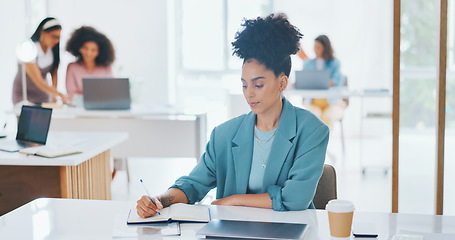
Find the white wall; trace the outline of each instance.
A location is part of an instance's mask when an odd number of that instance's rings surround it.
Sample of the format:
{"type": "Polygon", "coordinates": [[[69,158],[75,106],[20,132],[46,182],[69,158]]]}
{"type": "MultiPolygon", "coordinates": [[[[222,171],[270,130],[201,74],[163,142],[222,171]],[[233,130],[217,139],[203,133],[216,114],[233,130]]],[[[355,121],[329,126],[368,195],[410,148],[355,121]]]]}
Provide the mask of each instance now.
{"type": "Polygon", "coordinates": [[[301,42],[303,48],[310,57],[314,57],[314,39],[321,34],[327,35],[330,39],[334,48],[336,57],[340,59],[343,73],[348,76],[350,85],[352,89],[371,88],[387,88],[391,86],[392,68],[392,15],[392,1],[374,0],[324,0],[320,1],[302,0],[282,0],[274,2],[275,12],[283,12],[287,14],[290,21],[300,29],[304,36],[301,42]]]}
{"type": "MultiPolygon", "coordinates": [[[[12,107],[12,102],[11,98],[13,81],[17,70],[17,62],[15,52],[15,48],[17,44],[26,39],[25,22],[25,7],[23,1],[12,1],[0,0],[0,31],[1,35],[0,40],[0,126],[1,129],[8,116],[3,112],[12,107]]],[[[15,129],[14,125],[9,127],[14,130],[15,129]]]]}
{"type": "MultiPolygon", "coordinates": [[[[336,57],[341,61],[341,72],[347,76],[350,89],[378,88],[385,88],[392,89],[392,67],[393,19],[393,1],[389,0],[322,0],[318,1],[306,0],[275,0],[274,5],[274,12],[282,12],[287,15],[291,23],[297,26],[304,35],[301,44],[304,50],[310,57],[314,57],[314,40],[318,35],[325,34],[330,38],[336,57]]],[[[392,107],[391,100],[386,98],[370,99],[362,103],[359,98],[350,98],[350,106],[346,109],[344,122],[345,132],[349,135],[360,135],[360,125],[364,123],[364,131],[378,130],[376,127],[369,127],[366,122],[360,122],[362,118],[361,107],[365,111],[391,112],[392,107]]],[[[304,62],[296,56],[293,60],[293,70],[298,70],[302,68],[304,62]]],[[[387,124],[382,124],[384,128],[379,130],[387,134],[389,129],[387,124]]]]}
{"type": "Polygon", "coordinates": [[[56,17],[61,23],[63,27],[61,38],[61,62],[59,70],[59,90],[66,92],[65,86],[66,68],[68,63],[74,60],[73,56],[64,50],[67,39],[73,30],[83,25],[91,25],[107,35],[113,43],[116,50],[116,60],[114,64],[114,75],[130,77],[132,88],[133,101],[148,104],[168,104],[168,63],[167,59],[168,49],[167,2],[163,0],[132,0],[128,1],[114,0],[83,0],[73,1],[47,0],[47,8],[44,1],[33,3],[38,10],[33,12],[33,16],[37,15],[40,20],[30,26],[31,29],[27,32],[26,28],[28,20],[32,16],[26,16],[25,1],[12,1],[0,0],[0,29],[1,34],[0,45],[0,124],[3,124],[5,117],[4,111],[12,108],[11,97],[12,82],[17,70],[17,61],[15,55],[15,46],[20,42],[30,37],[32,32],[36,29],[37,25],[46,15],[56,17]]]}
{"type": "MultiPolygon", "coordinates": [[[[49,15],[54,16],[60,20],[63,27],[61,39],[62,50],[69,36],[73,30],[83,25],[93,26],[108,36],[113,43],[116,51],[116,60],[114,64],[114,75],[130,77],[132,88],[133,101],[148,104],[164,104],[168,103],[167,40],[167,9],[165,0],[131,0],[127,1],[117,0],[82,0],[74,1],[48,0],[49,15]]],[[[65,78],[67,64],[74,59],[68,52],[62,51],[62,62],[59,73],[61,80],[65,78]]]]}

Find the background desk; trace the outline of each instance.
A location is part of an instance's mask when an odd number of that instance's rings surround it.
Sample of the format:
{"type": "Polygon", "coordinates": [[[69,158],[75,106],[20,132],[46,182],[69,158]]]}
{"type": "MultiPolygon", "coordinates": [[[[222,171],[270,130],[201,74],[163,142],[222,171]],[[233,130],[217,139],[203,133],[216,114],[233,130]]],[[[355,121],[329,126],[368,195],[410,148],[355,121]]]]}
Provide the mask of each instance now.
{"type": "MultiPolygon", "coordinates": [[[[382,97],[392,97],[392,93],[387,90],[376,89],[366,90],[350,90],[346,88],[323,90],[302,90],[289,88],[283,92],[283,95],[295,105],[301,107],[303,98],[340,98],[359,97],[363,100],[363,98],[382,97]]],[[[247,113],[251,110],[244,98],[243,93],[236,91],[231,91],[228,95],[228,107],[229,117],[235,117],[241,114],[247,113]]],[[[363,101],[361,107],[363,112],[363,101]]]]}
{"type": "MultiPolygon", "coordinates": [[[[364,160],[369,158],[368,156],[364,156],[363,149],[364,125],[368,127],[368,120],[365,125],[364,121],[368,118],[373,119],[381,118],[390,120],[392,116],[392,93],[386,89],[374,89],[352,90],[345,88],[338,88],[336,89],[332,88],[328,90],[310,90],[292,89],[293,88],[285,90],[283,94],[292,102],[296,105],[304,107],[302,101],[303,98],[340,98],[345,99],[356,98],[360,100],[359,111],[360,121],[358,122],[358,126],[360,141],[359,154],[362,173],[365,173],[366,166],[364,160]],[[371,101],[376,100],[376,101],[380,100],[380,104],[365,104],[367,98],[371,101]],[[374,106],[373,109],[365,109],[365,105],[370,106],[374,106]],[[390,105],[385,104],[387,99],[390,101],[390,105]]],[[[345,144],[343,125],[346,123],[344,116],[340,122],[340,128],[342,152],[342,159],[344,159],[346,149],[345,144]]],[[[379,167],[384,168],[384,173],[387,174],[387,172],[390,167],[389,161],[385,161],[374,167],[379,167]]],[[[348,108],[353,108],[353,101],[350,101],[348,108]]],[[[351,127],[356,127],[351,123],[350,121],[351,127]]],[[[390,128],[390,137],[391,135],[391,126],[390,128]]],[[[368,128],[365,129],[370,132],[368,128]]],[[[387,132],[380,132],[383,134],[387,132]]]]}
{"type": "Polygon", "coordinates": [[[336,98],[359,97],[392,97],[391,91],[379,89],[361,90],[350,90],[345,88],[341,88],[335,89],[332,88],[328,90],[311,90],[289,89],[285,90],[284,93],[285,96],[294,96],[296,95],[301,97],[312,98],[336,98]]]}
{"type": "Polygon", "coordinates": [[[123,131],[128,132],[129,136],[128,140],[120,144],[112,149],[112,157],[117,158],[140,157],[190,157],[199,159],[204,151],[207,140],[207,125],[205,113],[195,114],[190,114],[167,108],[160,109],[144,108],[132,108],[131,110],[119,111],[90,111],[79,108],[73,108],[70,107],[62,109],[54,109],[50,128],[51,130],[68,131],[123,131]]]}
{"type": "Polygon", "coordinates": [[[80,148],[83,152],[79,154],[70,155],[56,158],[47,158],[35,156],[30,156],[19,153],[12,153],[0,151],[0,215],[1,215],[38,197],[56,197],[86,199],[111,199],[111,188],[110,149],[114,146],[127,139],[127,133],[115,132],[106,132],[102,133],[92,132],[50,132],[48,138],[47,145],[68,145],[80,148]]]}
{"type": "MultiPolygon", "coordinates": [[[[126,224],[126,219],[130,209],[135,207],[135,202],[104,201],[59,199],[38,199],[0,217],[0,239],[57,239],[61,240],[74,239],[111,239],[115,224],[126,224]]],[[[455,216],[446,216],[403,214],[355,212],[354,222],[370,222],[374,224],[379,235],[378,239],[391,239],[394,234],[410,231],[424,233],[445,233],[455,237],[455,216]]],[[[280,212],[264,209],[244,207],[222,206],[210,206],[212,219],[253,220],[275,222],[282,222],[305,223],[310,224],[310,231],[307,239],[319,239],[323,240],[330,239],[327,212],[323,210],[315,210],[280,212]]],[[[182,224],[182,237],[167,237],[162,239],[195,239],[195,233],[205,224],[182,224]]],[[[438,239],[434,236],[424,239],[438,239]]]]}

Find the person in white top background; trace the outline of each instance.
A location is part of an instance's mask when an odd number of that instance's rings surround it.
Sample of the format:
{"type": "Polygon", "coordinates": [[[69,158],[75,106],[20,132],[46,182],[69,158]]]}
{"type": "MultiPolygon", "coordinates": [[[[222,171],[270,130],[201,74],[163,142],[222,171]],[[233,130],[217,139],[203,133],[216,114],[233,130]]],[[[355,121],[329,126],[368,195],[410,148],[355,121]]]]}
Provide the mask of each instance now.
{"type": "MultiPolygon", "coordinates": [[[[25,63],[26,76],[27,94],[28,101],[39,104],[45,102],[56,101],[59,96],[63,103],[69,103],[69,98],[65,95],[57,90],[57,85],[58,81],[57,74],[60,58],[59,45],[62,26],[60,24],[55,18],[49,17],[41,21],[31,38],[31,39],[36,45],[38,52],[36,61],[28,63],[25,63]],[[52,80],[52,85],[48,85],[47,76],[50,72],[52,80]]],[[[22,91],[22,78],[21,74],[23,65],[19,64],[17,73],[13,85],[12,98],[13,104],[16,104],[23,100],[22,91]]]]}

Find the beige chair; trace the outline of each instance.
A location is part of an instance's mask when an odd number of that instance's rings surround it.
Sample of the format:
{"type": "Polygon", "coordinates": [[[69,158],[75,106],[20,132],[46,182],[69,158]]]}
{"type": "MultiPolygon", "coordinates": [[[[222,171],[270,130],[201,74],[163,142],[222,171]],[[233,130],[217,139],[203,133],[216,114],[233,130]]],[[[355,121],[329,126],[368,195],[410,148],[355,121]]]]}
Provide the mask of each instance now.
{"type": "Polygon", "coordinates": [[[337,198],[336,172],[333,166],[326,164],[324,166],[323,173],[319,181],[313,201],[314,204],[316,209],[325,209],[326,204],[331,200],[337,198]]]}

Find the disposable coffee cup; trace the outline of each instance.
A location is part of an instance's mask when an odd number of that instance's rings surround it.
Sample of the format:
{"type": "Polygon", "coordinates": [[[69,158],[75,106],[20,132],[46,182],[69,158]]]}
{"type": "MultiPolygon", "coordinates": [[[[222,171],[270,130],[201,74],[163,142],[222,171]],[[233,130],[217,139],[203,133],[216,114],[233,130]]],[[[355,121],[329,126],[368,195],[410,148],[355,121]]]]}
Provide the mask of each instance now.
{"type": "Polygon", "coordinates": [[[349,239],[351,234],[351,229],[354,210],[354,205],[350,201],[334,199],[335,200],[330,200],[326,206],[326,209],[328,213],[330,232],[332,239],[349,239]]]}

